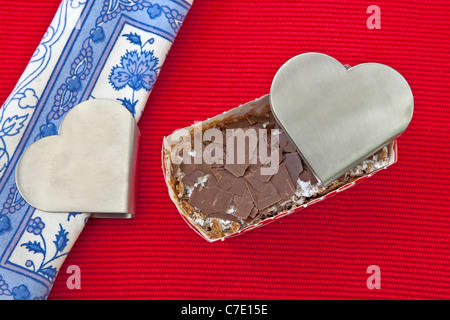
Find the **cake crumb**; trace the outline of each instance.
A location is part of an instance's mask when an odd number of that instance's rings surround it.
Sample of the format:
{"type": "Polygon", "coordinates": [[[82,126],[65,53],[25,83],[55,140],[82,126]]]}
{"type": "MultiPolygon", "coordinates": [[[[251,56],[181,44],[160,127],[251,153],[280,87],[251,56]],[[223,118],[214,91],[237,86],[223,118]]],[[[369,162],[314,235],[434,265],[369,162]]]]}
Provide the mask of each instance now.
{"type": "Polygon", "coordinates": [[[218,219],[213,219],[211,225],[211,233],[210,231],[211,236],[213,239],[217,239],[222,237],[222,232],[223,230],[218,219]]]}

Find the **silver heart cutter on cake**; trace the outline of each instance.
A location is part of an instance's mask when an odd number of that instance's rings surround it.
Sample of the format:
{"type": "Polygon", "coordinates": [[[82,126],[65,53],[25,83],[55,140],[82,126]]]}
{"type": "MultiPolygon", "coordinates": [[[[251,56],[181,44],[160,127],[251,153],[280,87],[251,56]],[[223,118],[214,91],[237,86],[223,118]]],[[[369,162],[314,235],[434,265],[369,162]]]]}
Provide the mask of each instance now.
{"type": "Polygon", "coordinates": [[[385,65],[376,63],[364,63],[348,69],[334,58],[320,53],[305,53],[290,59],[277,72],[273,80],[270,91],[271,110],[280,125],[297,149],[315,176],[323,186],[327,186],[350,169],[379,150],[402,133],[411,121],[413,113],[413,94],[407,82],[400,73],[385,65]]]}
{"type": "Polygon", "coordinates": [[[135,119],[130,112],[119,103],[104,99],[93,99],[81,103],[73,108],[66,116],[61,124],[59,135],[49,136],[36,141],[25,150],[18,163],[16,171],[16,182],[19,190],[24,199],[33,207],[42,211],[59,213],[72,212],[92,213],[92,217],[106,217],[129,218],[135,216],[136,190],[136,175],[139,132],[135,119]]]}

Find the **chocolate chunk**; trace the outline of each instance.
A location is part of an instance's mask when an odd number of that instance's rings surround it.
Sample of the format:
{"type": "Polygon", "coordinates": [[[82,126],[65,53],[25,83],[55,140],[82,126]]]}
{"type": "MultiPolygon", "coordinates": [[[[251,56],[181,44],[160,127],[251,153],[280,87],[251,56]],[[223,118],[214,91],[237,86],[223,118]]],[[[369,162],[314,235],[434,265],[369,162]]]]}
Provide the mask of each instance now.
{"type": "Polygon", "coordinates": [[[198,170],[204,173],[205,174],[211,173],[210,172],[212,168],[212,166],[204,163],[203,163],[201,164],[196,165],[197,169],[198,170]]]}
{"type": "Polygon", "coordinates": [[[237,194],[236,193],[233,197],[233,202],[235,206],[239,204],[238,203],[242,200],[242,196],[237,194]]]}
{"type": "Polygon", "coordinates": [[[243,176],[245,173],[245,172],[249,165],[248,161],[247,163],[243,164],[225,164],[224,168],[234,175],[234,176],[239,177],[243,176]]]}
{"type": "Polygon", "coordinates": [[[215,179],[211,179],[211,183],[206,186],[214,186],[216,181],[218,187],[233,194],[243,195],[246,189],[245,183],[245,179],[243,177],[237,178],[226,170],[214,169],[213,168],[212,173],[215,179]]]}
{"type": "Polygon", "coordinates": [[[207,216],[209,216],[209,217],[222,219],[223,220],[227,220],[235,222],[239,222],[239,221],[236,217],[231,214],[223,213],[213,213],[207,216]]]}
{"type": "Polygon", "coordinates": [[[245,219],[251,214],[253,207],[254,209],[254,204],[251,196],[248,190],[246,188],[246,191],[243,196],[241,200],[238,204],[234,213],[234,215],[243,219],[245,219]]]}
{"type": "Polygon", "coordinates": [[[285,200],[289,198],[294,194],[296,190],[293,184],[290,176],[287,170],[285,165],[280,165],[279,168],[278,172],[272,177],[270,181],[276,189],[281,199],[281,200],[285,200]]]}
{"type": "Polygon", "coordinates": [[[300,180],[304,182],[310,182],[311,178],[311,176],[308,170],[304,169],[306,170],[303,170],[299,176],[300,180]]]}
{"type": "Polygon", "coordinates": [[[287,145],[289,143],[289,139],[288,138],[284,132],[280,132],[279,137],[279,145],[282,150],[284,150],[284,149],[287,145]]]}
{"type": "Polygon", "coordinates": [[[318,182],[316,178],[314,176],[309,170],[310,169],[305,168],[301,174],[299,176],[300,180],[304,181],[305,182],[309,182],[313,185],[317,184],[318,182]]]}
{"type": "Polygon", "coordinates": [[[254,218],[259,214],[259,210],[255,207],[254,206],[250,214],[251,219],[252,218],[254,218]]]}
{"type": "Polygon", "coordinates": [[[198,167],[194,164],[187,164],[183,162],[180,165],[181,173],[182,171],[185,175],[189,175],[194,172],[197,168],[198,167]]]}
{"type": "Polygon", "coordinates": [[[266,187],[266,183],[260,181],[253,176],[251,175],[247,175],[244,177],[247,182],[255,189],[259,192],[262,192],[266,187]]]}
{"type": "Polygon", "coordinates": [[[291,142],[285,132],[281,132],[279,136],[279,141],[280,147],[284,153],[295,153],[297,152],[295,147],[291,142]]]}
{"type": "Polygon", "coordinates": [[[179,165],[175,164],[172,163],[171,166],[171,177],[172,179],[175,178],[176,175],[180,167],[179,165]]]}
{"type": "Polygon", "coordinates": [[[232,180],[234,177],[232,174],[225,170],[217,169],[213,169],[211,172],[215,177],[221,189],[225,190],[225,191],[232,187],[232,180]]]}
{"type": "Polygon", "coordinates": [[[246,118],[250,125],[254,125],[255,124],[259,121],[258,118],[259,117],[254,116],[256,115],[250,114],[246,116],[246,118]]]}
{"type": "Polygon", "coordinates": [[[213,174],[212,173],[210,174],[209,175],[207,179],[206,186],[210,188],[210,187],[219,188],[220,188],[219,184],[218,184],[217,180],[213,174]]]}
{"type": "Polygon", "coordinates": [[[302,162],[298,154],[296,153],[289,153],[285,154],[285,159],[283,162],[284,165],[286,165],[286,168],[289,174],[294,185],[295,186],[297,185],[297,181],[300,173],[303,171],[303,167],[302,162]]]}
{"type": "Polygon", "coordinates": [[[221,189],[215,188],[210,188],[201,186],[194,189],[188,202],[193,206],[197,208],[206,215],[214,213],[224,213],[230,208],[231,202],[233,198],[233,194],[227,192],[221,189]]]}
{"type": "Polygon", "coordinates": [[[265,188],[261,191],[258,197],[257,206],[258,209],[261,210],[265,209],[281,200],[281,198],[278,194],[276,189],[273,184],[269,182],[269,183],[265,184],[265,188]]]}
{"type": "Polygon", "coordinates": [[[248,173],[246,174],[248,174],[253,171],[257,170],[260,171],[260,168],[265,167],[267,168],[270,167],[270,164],[261,164],[261,163],[258,158],[258,163],[256,164],[250,164],[250,165],[247,171],[248,173]]]}
{"type": "Polygon", "coordinates": [[[272,175],[261,174],[261,171],[259,167],[258,169],[254,170],[250,172],[249,172],[248,176],[251,177],[252,177],[261,182],[267,183],[265,182],[267,182],[271,179],[272,175]]]}
{"type": "Polygon", "coordinates": [[[256,205],[258,200],[259,194],[259,192],[255,189],[247,182],[246,181],[246,186],[250,194],[255,205],[256,205]]]}
{"type": "Polygon", "coordinates": [[[193,185],[197,182],[198,178],[202,177],[204,174],[204,173],[198,170],[195,170],[194,172],[188,175],[186,175],[182,178],[182,182],[186,185],[192,186],[193,185]]]}
{"type": "Polygon", "coordinates": [[[230,180],[231,187],[227,191],[234,194],[243,195],[247,189],[245,184],[245,180],[242,176],[241,178],[234,178],[230,180]]]}
{"type": "Polygon", "coordinates": [[[295,146],[289,141],[283,150],[284,152],[288,153],[292,153],[297,152],[295,146]]]}

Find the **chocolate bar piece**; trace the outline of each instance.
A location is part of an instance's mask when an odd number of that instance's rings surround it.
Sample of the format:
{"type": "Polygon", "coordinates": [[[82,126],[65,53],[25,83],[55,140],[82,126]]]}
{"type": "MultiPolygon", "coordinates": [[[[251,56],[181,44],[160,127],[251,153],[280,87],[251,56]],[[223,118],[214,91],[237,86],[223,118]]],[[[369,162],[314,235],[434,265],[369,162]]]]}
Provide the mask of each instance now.
{"type": "MultiPolygon", "coordinates": [[[[388,165],[389,159],[388,148],[385,147],[325,188],[318,183],[293,145],[276,121],[267,105],[257,116],[251,111],[241,115],[211,122],[196,131],[204,138],[199,139],[191,129],[188,136],[180,140],[179,145],[184,144],[184,149],[180,148],[183,160],[182,164],[175,164],[174,154],[165,153],[167,172],[169,176],[169,186],[176,194],[178,205],[189,220],[208,240],[216,240],[229,236],[269,218],[304,205],[338,188],[388,165]],[[210,138],[210,129],[214,130],[215,139],[210,138]]],[[[178,144],[174,144],[172,150],[176,148],[178,144]]]]}

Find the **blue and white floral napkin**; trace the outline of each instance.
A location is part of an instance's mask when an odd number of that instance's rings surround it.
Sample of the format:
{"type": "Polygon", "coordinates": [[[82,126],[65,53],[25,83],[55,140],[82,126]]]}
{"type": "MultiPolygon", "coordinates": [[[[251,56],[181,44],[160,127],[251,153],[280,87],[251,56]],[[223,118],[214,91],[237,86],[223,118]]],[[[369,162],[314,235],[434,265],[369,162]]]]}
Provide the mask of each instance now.
{"type": "Polygon", "coordinates": [[[57,134],[61,121],[70,109],[86,99],[104,98],[117,100],[139,120],[162,65],[193,0],[63,0],[50,26],[13,91],[1,109],[0,124],[0,299],[44,299],[48,296],[59,269],[84,226],[89,214],[75,212],[63,214],[46,213],[29,206],[19,193],[15,181],[15,169],[18,159],[25,148],[38,139],[57,134]]]}

